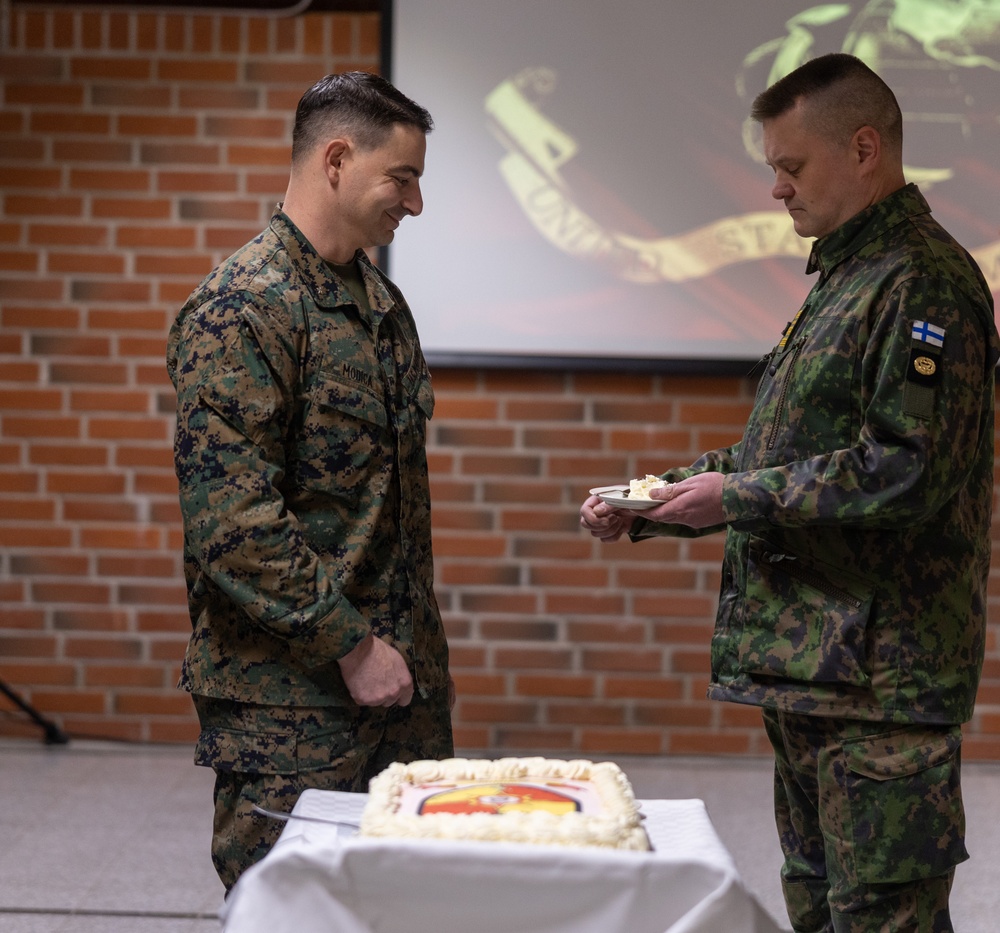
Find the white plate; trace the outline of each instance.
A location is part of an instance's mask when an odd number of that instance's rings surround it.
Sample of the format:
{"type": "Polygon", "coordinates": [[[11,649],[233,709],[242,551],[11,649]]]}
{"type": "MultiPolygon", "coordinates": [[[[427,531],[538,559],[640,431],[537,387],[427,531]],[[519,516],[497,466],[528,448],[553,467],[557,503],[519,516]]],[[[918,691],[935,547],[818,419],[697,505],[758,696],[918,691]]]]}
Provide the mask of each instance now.
{"type": "Polygon", "coordinates": [[[592,495],[596,495],[604,502],[618,508],[636,510],[647,510],[663,503],[658,500],[629,498],[627,494],[630,487],[626,484],[593,488],[589,490],[592,495]]]}

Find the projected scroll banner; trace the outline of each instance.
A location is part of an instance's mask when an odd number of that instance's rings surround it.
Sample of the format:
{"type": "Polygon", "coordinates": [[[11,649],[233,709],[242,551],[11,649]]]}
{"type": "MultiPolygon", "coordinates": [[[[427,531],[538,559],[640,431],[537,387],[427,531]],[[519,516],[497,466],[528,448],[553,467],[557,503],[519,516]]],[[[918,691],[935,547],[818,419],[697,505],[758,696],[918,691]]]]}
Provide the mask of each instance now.
{"type": "Polygon", "coordinates": [[[752,360],[768,349],[813,282],[804,273],[810,243],[796,236],[784,208],[770,197],[771,177],[746,114],[755,93],[815,54],[843,49],[863,57],[894,87],[904,112],[906,177],[918,183],[938,217],[976,256],[996,293],[1000,290],[1000,173],[994,163],[1000,137],[1000,0],[903,0],[819,5],[771,0],[735,5],[719,0],[694,5],[630,0],[591,13],[569,0],[510,0],[494,9],[468,9],[458,0],[395,0],[393,79],[433,112],[437,126],[428,147],[424,216],[404,222],[390,253],[391,271],[413,305],[427,354],[631,360],[752,360]]]}

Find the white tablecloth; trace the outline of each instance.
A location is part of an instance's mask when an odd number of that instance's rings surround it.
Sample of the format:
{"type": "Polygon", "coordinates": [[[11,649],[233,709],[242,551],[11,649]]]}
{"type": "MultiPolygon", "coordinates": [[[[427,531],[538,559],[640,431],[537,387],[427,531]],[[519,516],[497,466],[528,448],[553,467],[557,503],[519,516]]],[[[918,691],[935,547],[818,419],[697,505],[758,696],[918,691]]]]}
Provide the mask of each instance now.
{"type": "Polygon", "coordinates": [[[654,851],[648,853],[493,843],[359,839],[352,828],[322,821],[357,823],[367,795],[305,790],[293,811],[294,816],[267,857],[244,874],[228,898],[222,915],[225,933],[572,933],[779,933],[779,929],[741,884],[732,859],[715,832],[701,800],[653,800],[640,802],[654,851]]]}

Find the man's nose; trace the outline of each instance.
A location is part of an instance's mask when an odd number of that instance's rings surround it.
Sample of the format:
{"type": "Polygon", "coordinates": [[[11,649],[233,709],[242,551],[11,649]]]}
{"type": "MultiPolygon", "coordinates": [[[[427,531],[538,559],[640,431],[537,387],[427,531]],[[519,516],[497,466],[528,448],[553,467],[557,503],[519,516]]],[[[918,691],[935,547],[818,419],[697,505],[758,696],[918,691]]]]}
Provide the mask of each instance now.
{"type": "Polygon", "coordinates": [[[792,195],[794,189],[787,181],[781,180],[775,180],[771,193],[773,198],[777,200],[784,200],[792,195]]]}
{"type": "Polygon", "coordinates": [[[402,206],[410,215],[415,216],[419,215],[422,211],[423,205],[422,193],[418,182],[414,181],[410,187],[413,190],[408,191],[402,202],[402,206]]]}

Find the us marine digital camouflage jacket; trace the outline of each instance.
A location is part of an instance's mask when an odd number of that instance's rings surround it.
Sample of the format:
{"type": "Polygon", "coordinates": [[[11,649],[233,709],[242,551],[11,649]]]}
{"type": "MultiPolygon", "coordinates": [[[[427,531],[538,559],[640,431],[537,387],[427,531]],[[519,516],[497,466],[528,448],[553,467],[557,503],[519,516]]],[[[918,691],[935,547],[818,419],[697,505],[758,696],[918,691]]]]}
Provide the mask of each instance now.
{"type": "Polygon", "coordinates": [[[422,693],[442,688],[447,684],[447,649],[434,594],[425,431],[435,401],[411,313],[396,289],[359,253],[372,312],[360,311],[344,285],[279,208],[266,230],[214,271],[194,290],[168,335],[168,369],[177,390],[175,457],[185,535],[185,570],[193,630],[182,669],[181,686],[194,693],[266,704],[347,705],[351,702],[336,661],[371,632],[393,643],[406,659],[422,693]]]}
{"type": "MultiPolygon", "coordinates": [[[[799,315],[763,363],[765,368],[743,438],[733,447],[707,453],[692,467],[663,474],[672,481],[703,471],[724,472],[723,507],[728,527],[717,621],[712,643],[711,697],[805,713],[902,722],[960,723],[971,716],[983,660],[993,478],[994,365],[1000,352],[989,288],[969,257],[933,219],[917,188],[908,185],[815,243],[808,268],[820,274],[799,315]]],[[[705,533],[688,529],[639,521],[632,535],[705,533]]]]}

